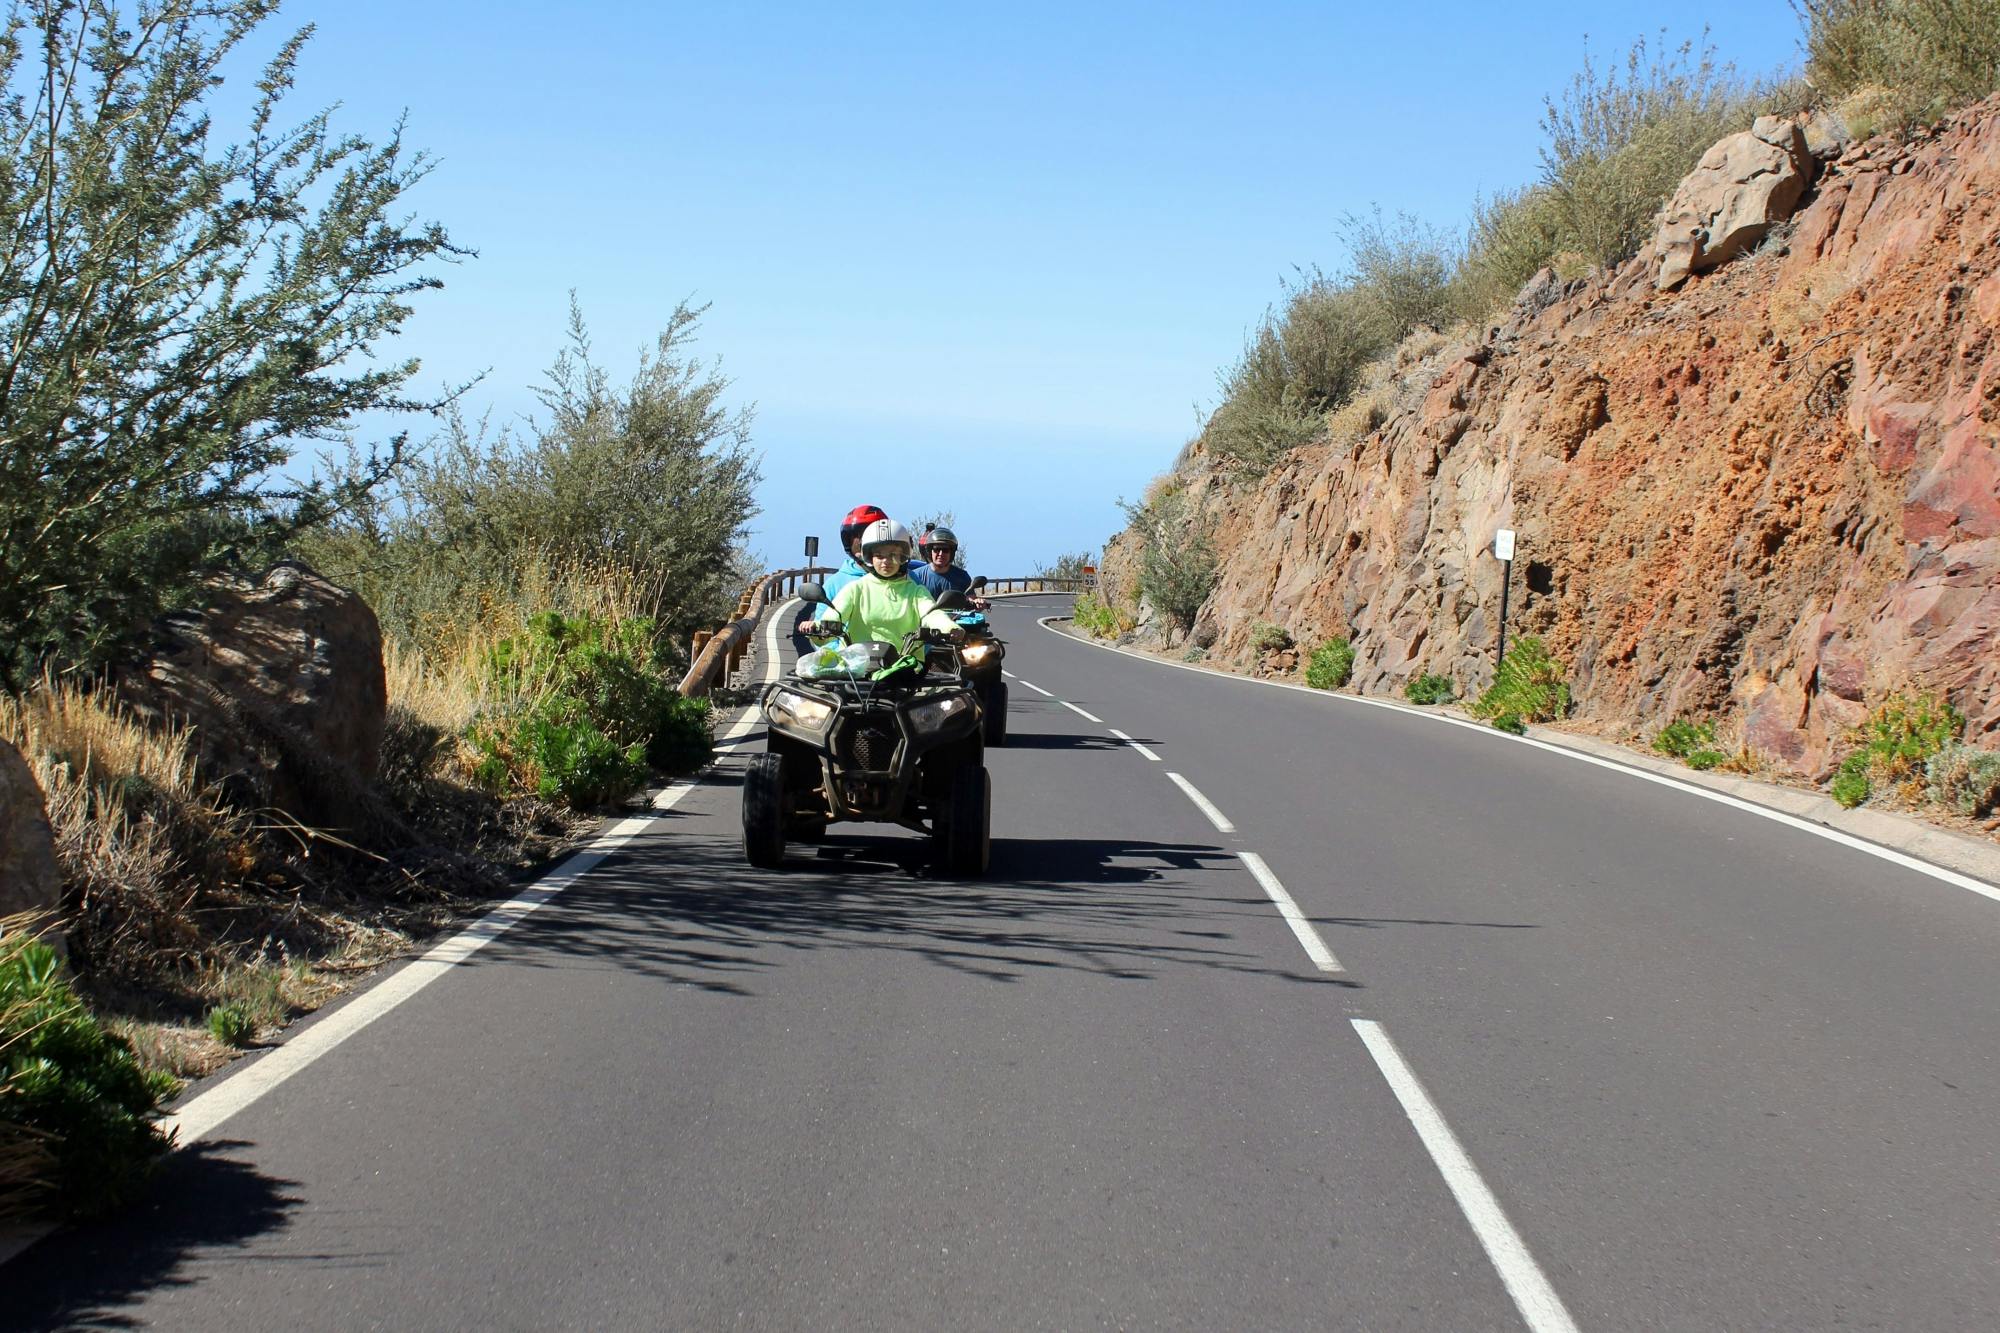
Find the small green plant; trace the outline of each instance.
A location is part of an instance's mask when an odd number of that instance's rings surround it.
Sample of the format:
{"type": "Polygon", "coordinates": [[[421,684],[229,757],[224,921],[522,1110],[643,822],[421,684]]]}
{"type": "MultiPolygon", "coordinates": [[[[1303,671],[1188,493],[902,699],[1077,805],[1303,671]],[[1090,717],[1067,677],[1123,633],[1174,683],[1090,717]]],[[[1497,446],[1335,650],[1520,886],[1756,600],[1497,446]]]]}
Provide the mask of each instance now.
{"type": "Polygon", "coordinates": [[[1677,718],[1671,721],[1656,734],[1651,747],[1658,752],[1678,758],[1687,759],[1696,752],[1712,750],[1715,737],[1715,725],[1712,721],[1696,723],[1677,718]]]}
{"type": "Polygon", "coordinates": [[[1872,787],[1868,772],[1869,758],[1865,752],[1858,751],[1849,755],[1841,764],[1831,785],[1830,792],[1833,799],[1844,808],[1853,808],[1865,802],[1871,793],[1872,787]]]}
{"type": "Polygon", "coordinates": [[[1291,647],[1293,642],[1292,636],[1282,626],[1266,621],[1257,621],[1252,626],[1249,637],[1250,647],[1259,652],[1275,652],[1291,647]]]}
{"type": "Polygon", "coordinates": [[[1130,618],[1097,592],[1085,592],[1076,597],[1072,612],[1072,619],[1077,628],[1094,638],[1112,638],[1133,628],[1130,618]]]}
{"type": "Polygon", "coordinates": [[[1314,689],[1332,690],[1342,687],[1350,678],[1355,657],[1354,650],[1346,638],[1334,638],[1319,645],[1310,655],[1305,670],[1305,682],[1314,689]]]}
{"type": "Polygon", "coordinates": [[[1729,762],[1731,757],[1727,752],[1712,748],[1700,748],[1682,756],[1689,767],[1701,771],[1710,770],[1729,762]]]}
{"type": "Polygon", "coordinates": [[[1181,661],[1191,663],[1198,663],[1204,661],[1208,656],[1208,650],[1196,645],[1191,645],[1183,651],[1181,661]]]}
{"type": "Polygon", "coordinates": [[[148,1075],[139,1065],[129,1044],[103,1029],[74,993],[54,953],[14,923],[0,941],[0,1150],[0,1197],[18,1209],[37,1205],[73,1215],[100,1214],[132,1197],[169,1145],[153,1121],[161,1098],[174,1082],[169,1074],[148,1075]]]}
{"type": "Polygon", "coordinates": [[[1953,743],[1931,757],[1926,766],[1926,787],[1929,798],[1966,816],[1977,817],[1991,813],[2000,807],[2000,753],[1953,743]]]}
{"type": "Polygon", "coordinates": [[[1830,792],[1841,805],[1851,808],[1868,799],[1878,785],[1898,786],[1909,800],[1923,794],[1929,761],[1955,743],[1964,726],[1964,717],[1935,691],[1912,695],[1899,692],[1886,698],[1853,733],[1859,746],[1843,760],[1830,792]]]}
{"type": "Polygon", "coordinates": [[[1495,728],[1516,735],[1525,735],[1527,726],[1518,712],[1507,711],[1494,716],[1491,723],[1495,728]]]}
{"type": "Polygon", "coordinates": [[[1407,683],[1404,690],[1407,700],[1420,705],[1431,705],[1451,702],[1456,697],[1451,677],[1437,674],[1422,674],[1407,683]]]}
{"type": "Polygon", "coordinates": [[[240,1048],[249,1045],[256,1035],[256,1024],[243,1003],[233,1001],[210,1008],[205,1024],[212,1037],[226,1045],[240,1048]]]}
{"type": "Polygon", "coordinates": [[[1504,714],[1517,714],[1522,721],[1548,722],[1566,714],[1571,702],[1563,664],[1552,656],[1539,638],[1529,636],[1521,638],[1511,649],[1495,674],[1494,680],[1470,709],[1476,716],[1496,720],[1504,714]]]}

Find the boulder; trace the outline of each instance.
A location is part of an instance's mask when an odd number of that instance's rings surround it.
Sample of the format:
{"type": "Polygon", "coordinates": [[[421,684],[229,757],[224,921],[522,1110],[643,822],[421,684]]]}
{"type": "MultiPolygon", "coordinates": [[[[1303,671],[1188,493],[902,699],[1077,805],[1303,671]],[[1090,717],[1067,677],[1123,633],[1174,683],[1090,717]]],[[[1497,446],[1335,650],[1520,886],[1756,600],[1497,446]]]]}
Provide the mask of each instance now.
{"type": "Polygon", "coordinates": [[[1652,246],[1660,265],[1654,284],[1662,291],[1678,287],[1690,274],[1711,270],[1753,249],[1777,223],[1790,217],[1810,184],[1813,163],[1804,132],[1797,121],[1768,116],[1758,118],[1751,130],[1732,135],[1712,146],[1681,184],[1667,206],[1652,246]]]}
{"type": "MultiPolygon", "coordinates": [[[[46,914],[51,920],[60,907],[62,883],[43,795],[26,760],[13,745],[0,738],[0,920],[21,913],[46,914]]],[[[43,938],[61,950],[62,937],[51,927],[41,930],[43,938]]]]}
{"type": "Polygon", "coordinates": [[[386,717],[386,688],[379,623],[366,602],[300,563],[284,561],[254,580],[230,575],[211,581],[203,610],[173,613],[160,621],[149,657],[116,673],[117,691],[143,719],[189,724],[203,769],[240,805],[276,807],[311,825],[353,827],[368,816],[365,788],[378,775],[386,717]]]}

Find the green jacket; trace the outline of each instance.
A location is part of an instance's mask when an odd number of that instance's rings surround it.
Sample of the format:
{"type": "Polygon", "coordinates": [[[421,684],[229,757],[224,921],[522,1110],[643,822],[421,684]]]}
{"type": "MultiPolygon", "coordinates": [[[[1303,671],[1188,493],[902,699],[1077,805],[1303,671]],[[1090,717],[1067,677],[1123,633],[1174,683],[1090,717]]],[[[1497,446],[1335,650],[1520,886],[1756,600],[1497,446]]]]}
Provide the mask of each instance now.
{"type": "Polygon", "coordinates": [[[834,614],[845,624],[847,642],[882,641],[900,646],[906,636],[921,626],[949,632],[958,626],[948,614],[936,608],[933,596],[905,574],[886,580],[871,573],[846,584],[833,597],[834,614]]]}

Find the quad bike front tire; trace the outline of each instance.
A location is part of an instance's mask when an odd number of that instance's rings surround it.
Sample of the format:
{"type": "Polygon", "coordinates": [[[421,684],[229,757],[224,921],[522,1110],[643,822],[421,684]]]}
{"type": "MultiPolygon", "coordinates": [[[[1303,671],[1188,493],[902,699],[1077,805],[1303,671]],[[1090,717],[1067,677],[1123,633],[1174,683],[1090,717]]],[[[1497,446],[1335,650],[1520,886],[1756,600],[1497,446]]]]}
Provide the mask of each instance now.
{"type": "Polygon", "coordinates": [[[784,778],[782,756],[766,753],[753,756],[744,777],[742,810],[744,854],[748,862],[757,868],[774,869],[782,864],[785,848],[784,778]]]}
{"type": "Polygon", "coordinates": [[[946,874],[958,878],[979,878],[987,872],[990,862],[990,779],[984,764],[966,764],[954,771],[947,800],[942,830],[942,867],[946,874]]]}
{"type": "Polygon", "coordinates": [[[1008,686],[1003,679],[995,679],[985,693],[984,744],[989,747],[1003,747],[1006,742],[1008,719],[1008,686]]]}

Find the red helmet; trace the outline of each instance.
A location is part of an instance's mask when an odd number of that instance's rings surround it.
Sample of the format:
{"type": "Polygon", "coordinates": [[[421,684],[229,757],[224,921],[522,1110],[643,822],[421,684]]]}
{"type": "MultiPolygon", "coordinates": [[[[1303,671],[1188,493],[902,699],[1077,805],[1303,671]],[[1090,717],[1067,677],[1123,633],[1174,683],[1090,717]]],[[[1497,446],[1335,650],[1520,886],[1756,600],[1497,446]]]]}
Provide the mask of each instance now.
{"type": "Polygon", "coordinates": [[[886,513],[876,506],[864,504],[851,509],[842,522],[840,533],[843,552],[851,550],[854,541],[870,524],[887,518],[886,513]]]}

